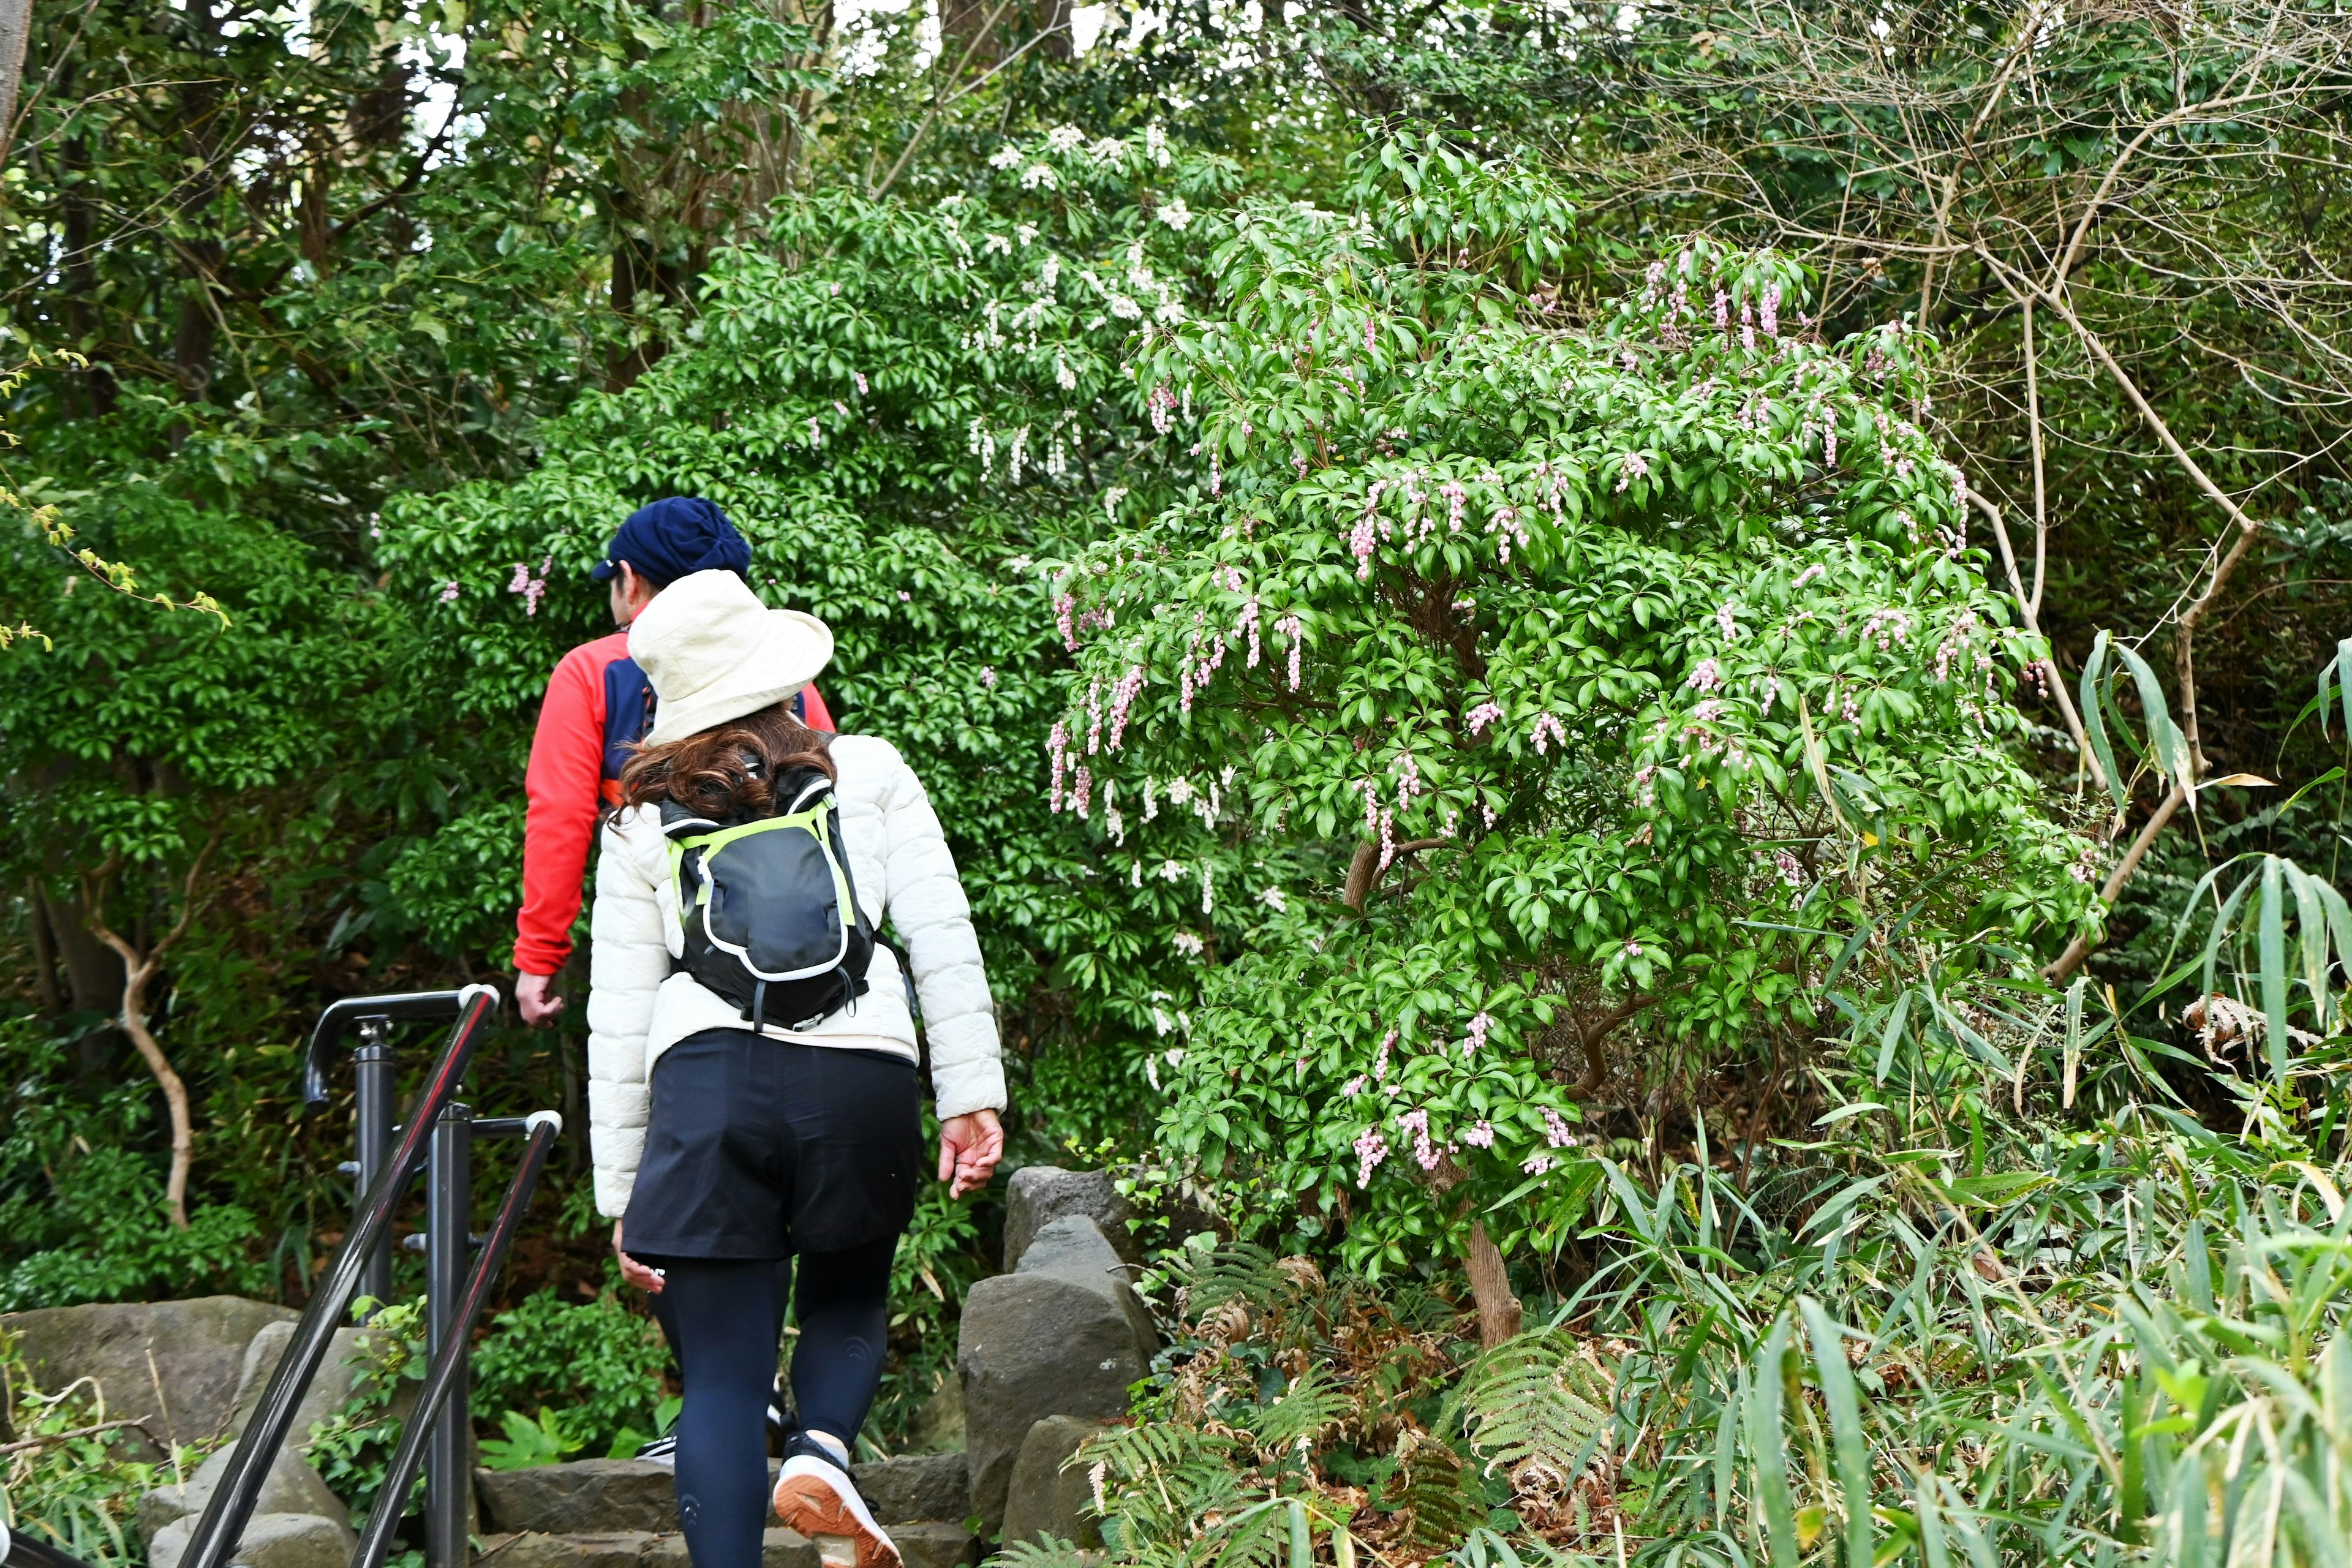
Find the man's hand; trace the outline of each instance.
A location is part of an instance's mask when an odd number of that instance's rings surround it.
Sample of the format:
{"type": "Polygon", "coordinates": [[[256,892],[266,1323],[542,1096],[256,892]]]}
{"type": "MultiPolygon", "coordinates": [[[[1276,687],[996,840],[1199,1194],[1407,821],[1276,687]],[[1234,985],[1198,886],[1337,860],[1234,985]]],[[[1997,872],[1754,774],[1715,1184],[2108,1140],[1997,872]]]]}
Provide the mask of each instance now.
{"type": "Polygon", "coordinates": [[[957,1197],[987,1184],[1003,1153],[1003,1131],[996,1111],[983,1109],[949,1119],[941,1122],[939,1180],[951,1183],[950,1197],[957,1197]]]}
{"type": "Polygon", "coordinates": [[[551,1020],[565,1006],[564,999],[551,994],[556,976],[518,973],[515,991],[517,1005],[523,1022],[528,1026],[536,1026],[551,1020]]]}
{"type": "Polygon", "coordinates": [[[666,1281],[662,1273],[641,1263],[625,1253],[623,1239],[623,1222],[616,1220],[613,1231],[612,1243],[625,1282],[653,1294],[662,1293],[666,1281]]]}

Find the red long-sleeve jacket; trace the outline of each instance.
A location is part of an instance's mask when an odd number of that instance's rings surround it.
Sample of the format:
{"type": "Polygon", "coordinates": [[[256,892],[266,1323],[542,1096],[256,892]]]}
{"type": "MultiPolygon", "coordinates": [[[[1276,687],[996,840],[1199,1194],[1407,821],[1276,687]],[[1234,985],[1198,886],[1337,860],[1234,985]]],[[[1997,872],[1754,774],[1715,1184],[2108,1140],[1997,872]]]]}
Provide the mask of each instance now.
{"type": "MultiPolygon", "coordinates": [[[[618,804],[618,778],[635,746],[650,729],[655,696],[641,668],[628,657],[625,629],[575,648],[561,660],[550,680],[535,733],[525,780],[528,805],[523,857],[523,889],[513,965],[521,973],[552,974],[562,968],[572,952],[571,930],[580,911],[587,860],[603,807],[618,804]]],[[[813,684],[796,699],[802,719],[812,727],[830,731],[833,720],[813,684]]]]}

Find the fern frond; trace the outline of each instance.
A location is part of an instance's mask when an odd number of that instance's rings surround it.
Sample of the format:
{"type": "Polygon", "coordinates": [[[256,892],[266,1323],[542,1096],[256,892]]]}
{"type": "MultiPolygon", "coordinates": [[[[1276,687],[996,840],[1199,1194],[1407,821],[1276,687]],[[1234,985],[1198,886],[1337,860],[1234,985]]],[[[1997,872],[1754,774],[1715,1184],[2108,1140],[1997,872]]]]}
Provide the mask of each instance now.
{"type": "Polygon", "coordinates": [[[1282,1398],[1258,1413],[1252,1434],[1260,1451],[1273,1453],[1290,1448],[1304,1439],[1312,1441],[1348,1413],[1353,1405],[1347,1392],[1337,1386],[1322,1365],[1311,1363],[1291,1384],[1282,1398]]]}
{"type": "Polygon", "coordinates": [[[1524,1334],[1479,1357],[1465,1373],[1458,1394],[1473,1447],[1486,1461],[1489,1473],[1500,1468],[1520,1490],[1561,1495],[1573,1486],[1591,1461],[1609,1426],[1610,1378],[1581,1355],[1575,1337],[1565,1332],[1524,1334]]]}
{"type": "Polygon", "coordinates": [[[1231,1302],[1254,1303],[1281,1299],[1297,1286],[1283,1270],[1275,1254],[1262,1246],[1235,1240],[1187,1258],[1181,1269],[1186,1314],[1196,1321],[1231,1302]]]}
{"type": "Polygon", "coordinates": [[[990,1568],[1087,1568],[1087,1557],[1073,1543],[1046,1534],[1036,1540],[1025,1540],[1009,1546],[989,1560],[990,1568]]]}

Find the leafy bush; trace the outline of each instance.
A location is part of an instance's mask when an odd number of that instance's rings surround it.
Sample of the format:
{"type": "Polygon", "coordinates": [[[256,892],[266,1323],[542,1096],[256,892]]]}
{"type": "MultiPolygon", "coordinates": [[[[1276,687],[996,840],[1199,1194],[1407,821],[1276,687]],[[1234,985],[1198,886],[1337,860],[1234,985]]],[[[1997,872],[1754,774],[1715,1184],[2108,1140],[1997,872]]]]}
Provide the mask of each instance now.
{"type": "MultiPolygon", "coordinates": [[[[394,1409],[411,1405],[428,1365],[422,1304],[415,1301],[382,1305],[364,1296],[353,1304],[353,1315],[367,1321],[354,1346],[362,1367],[342,1408],[303,1438],[306,1456],[328,1485],[351,1509],[354,1522],[363,1521],[374,1510],[405,1422],[394,1409]]],[[[421,1507],[423,1480],[420,1476],[403,1509],[404,1515],[421,1507]]]]}
{"type": "Polygon", "coordinates": [[[0,1022],[0,1051],[6,1054],[10,1081],[0,1087],[8,1105],[5,1133],[0,1133],[0,1312],[89,1302],[150,1299],[221,1291],[268,1297],[274,1271],[257,1257],[259,1230],[252,1213],[234,1204],[194,1207],[185,1231],[170,1226],[157,1160],[120,1141],[150,1116],[151,1085],[114,1088],[92,1107],[70,1089],[64,1045],[26,1018],[0,1022]]]}
{"type": "Polygon", "coordinates": [[[1652,266],[1645,288],[1570,326],[1532,289],[1557,259],[1572,205],[1540,172],[1402,136],[1367,149],[1352,216],[1247,206],[1218,251],[1219,312],[1150,333],[1134,363],[1149,404],[1191,426],[1207,471],[1162,513],[1097,542],[1055,569],[1056,616],[1079,669],[1054,742],[1053,803],[1085,819],[1105,860],[1198,889],[1201,920],[1172,940],[1202,969],[1160,1129],[1162,1147],[1217,1185],[1235,1223],[1336,1237],[1357,1266],[1394,1270],[1485,1222],[1505,1250],[1564,1243],[1592,1195],[1592,1167],[1573,1158],[1580,1100],[1603,1085],[1606,1037],[1627,1023],[1700,1071],[1815,1015],[1808,976],[1883,904],[1908,905],[1915,927],[2051,942],[2087,917],[2090,892],[2069,868],[2084,846],[2051,819],[2008,746],[2024,729],[2006,693],[2039,644],[2015,631],[1968,542],[1960,478],[1913,421],[1923,342],[1893,328],[1832,346],[1810,329],[1806,275],[1788,259],[1694,242],[1652,266]]]}
{"type": "MultiPolygon", "coordinates": [[[[565,1302],[552,1289],[538,1292],[499,1317],[473,1353],[473,1401],[477,1413],[506,1412],[525,1426],[562,1436],[558,1443],[531,1450],[545,1456],[527,1462],[551,1462],[561,1446],[602,1456],[619,1446],[633,1449],[664,1424],[658,1418],[670,1357],[656,1324],[626,1308],[610,1289],[591,1301],[565,1302]]],[[[508,1442],[517,1440],[513,1423],[508,1422],[508,1442]]],[[[512,1460],[519,1451],[510,1449],[501,1454],[512,1460]]]]}
{"type": "Polygon", "coordinates": [[[120,1418],[110,1418],[98,1394],[79,1384],[46,1394],[34,1384],[21,1356],[16,1335],[0,1329],[0,1527],[51,1545],[102,1568],[131,1564],[142,1553],[129,1529],[132,1509],[142,1492],[192,1472],[201,1453],[184,1446],[162,1464],[131,1459],[125,1452],[131,1435],[120,1418]]]}

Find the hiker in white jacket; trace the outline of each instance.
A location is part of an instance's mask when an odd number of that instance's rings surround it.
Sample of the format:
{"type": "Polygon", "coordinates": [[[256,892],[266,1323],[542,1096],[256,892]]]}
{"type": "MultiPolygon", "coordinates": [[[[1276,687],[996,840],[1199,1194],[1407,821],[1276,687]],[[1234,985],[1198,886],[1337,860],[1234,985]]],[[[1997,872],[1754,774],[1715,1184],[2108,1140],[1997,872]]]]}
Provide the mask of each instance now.
{"type": "Polygon", "coordinates": [[[813,616],[766,608],[734,573],[707,571],[674,582],[631,626],[630,652],[653,685],[658,708],[645,750],[622,776],[623,806],[605,828],[592,924],[589,1089],[596,1197],[628,1281],[667,1297],[685,1385],[675,1459],[680,1520],[696,1568],[760,1568],[767,1485],[764,1426],[783,1311],[778,1259],[796,1258],[798,1337],[790,1374],[799,1424],[772,1497],[781,1521],[865,1568],[897,1568],[899,1556],[851,1484],[845,1465],[882,1371],[891,1258],[912,1212],[922,1163],[913,998],[921,1005],[942,1135],[936,1173],[958,1195],[987,1183],[1001,1154],[1004,1087],[989,986],[955,865],[920,782],[887,742],[808,731],[782,705],[830,661],[831,632],[813,616]],[[700,886],[682,921],[677,882],[708,872],[740,824],[777,834],[824,793],[829,773],[835,827],[810,826],[795,840],[810,865],[846,864],[814,885],[824,909],[777,903],[768,889],[700,886]],[[778,931],[836,932],[843,962],[820,974],[758,967],[762,932],[736,929],[753,918],[778,931]],[[874,942],[861,975],[850,973],[865,925],[896,938],[874,942]]]}

